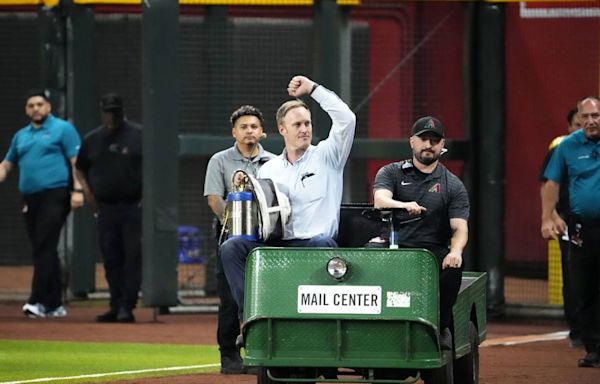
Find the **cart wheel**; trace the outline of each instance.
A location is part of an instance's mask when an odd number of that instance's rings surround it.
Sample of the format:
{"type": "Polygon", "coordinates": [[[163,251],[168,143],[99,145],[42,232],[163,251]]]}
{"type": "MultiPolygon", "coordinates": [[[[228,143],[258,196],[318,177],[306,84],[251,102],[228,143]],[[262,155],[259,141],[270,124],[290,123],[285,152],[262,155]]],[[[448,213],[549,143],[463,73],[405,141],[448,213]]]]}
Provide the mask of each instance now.
{"type": "Polygon", "coordinates": [[[473,322],[469,322],[469,334],[470,352],[466,355],[462,357],[455,362],[454,379],[456,383],[475,384],[479,384],[479,353],[478,349],[479,345],[479,338],[477,330],[473,322]]]}
{"type": "MultiPolygon", "coordinates": [[[[420,371],[413,369],[385,368],[378,368],[374,370],[374,378],[377,380],[407,380],[410,378],[416,378],[420,371]]],[[[368,379],[368,372],[365,372],[364,377],[366,379],[368,379]]]]}
{"type": "Polygon", "coordinates": [[[292,380],[287,383],[291,384],[315,384],[315,382],[307,381],[305,380],[317,377],[317,370],[314,368],[290,368],[289,373],[289,379],[301,379],[304,381],[295,382],[292,380]]]}
{"type": "MultiPolygon", "coordinates": [[[[285,378],[287,384],[295,384],[294,379],[303,379],[314,378],[316,374],[316,370],[312,369],[304,368],[306,369],[298,368],[271,368],[271,375],[276,378],[285,378]]],[[[276,382],[270,379],[268,375],[266,367],[260,367],[257,376],[257,384],[275,384],[276,382]]],[[[313,384],[314,382],[303,381],[298,384],[313,384]]]]}
{"type": "MultiPolygon", "coordinates": [[[[453,355],[452,351],[443,351],[443,358],[445,363],[442,367],[424,372],[423,373],[423,377],[425,384],[454,384],[453,367],[453,355]]],[[[461,382],[457,382],[457,384],[464,384],[461,382]]]]}
{"type": "Polygon", "coordinates": [[[257,384],[273,384],[274,382],[270,379],[269,378],[267,374],[267,368],[263,367],[260,367],[257,376],[257,384]]]}

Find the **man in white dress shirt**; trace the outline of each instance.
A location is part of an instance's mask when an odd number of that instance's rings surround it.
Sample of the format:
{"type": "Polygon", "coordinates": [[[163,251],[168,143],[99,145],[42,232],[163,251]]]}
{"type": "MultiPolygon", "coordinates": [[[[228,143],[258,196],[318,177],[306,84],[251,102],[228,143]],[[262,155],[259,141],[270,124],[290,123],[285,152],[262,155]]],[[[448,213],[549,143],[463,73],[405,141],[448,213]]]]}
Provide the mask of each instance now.
{"type": "Polygon", "coordinates": [[[292,211],[291,222],[282,239],[269,240],[266,242],[250,240],[242,237],[232,237],[222,244],[220,249],[225,273],[234,297],[240,309],[240,320],[243,321],[245,270],[246,259],[251,250],[260,246],[315,247],[337,247],[336,239],[338,227],[343,185],[343,170],[351,149],[354,136],[356,119],[354,114],[346,104],[334,93],[304,76],[295,76],[289,81],[288,92],[291,97],[311,96],[331,118],[332,124],[328,137],[317,144],[312,146],[312,126],[311,113],[307,105],[299,99],[287,101],[278,109],[276,117],[279,132],[284,138],[285,147],[282,153],[262,166],[258,174],[259,179],[270,179],[283,191],[288,195],[292,211]]]}

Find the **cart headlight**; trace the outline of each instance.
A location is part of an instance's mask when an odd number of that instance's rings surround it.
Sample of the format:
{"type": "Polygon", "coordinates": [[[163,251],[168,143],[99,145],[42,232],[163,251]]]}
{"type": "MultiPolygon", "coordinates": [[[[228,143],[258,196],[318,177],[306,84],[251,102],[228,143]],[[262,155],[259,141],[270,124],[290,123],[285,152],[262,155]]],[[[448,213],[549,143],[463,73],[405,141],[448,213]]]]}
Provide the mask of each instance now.
{"type": "Polygon", "coordinates": [[[339,257],[334,257],[328,261],[327,266],[327,270],[328,274],[337,280],[341,280],[346,275],[347,271],[347,262],[343,259],[339,257]]]}

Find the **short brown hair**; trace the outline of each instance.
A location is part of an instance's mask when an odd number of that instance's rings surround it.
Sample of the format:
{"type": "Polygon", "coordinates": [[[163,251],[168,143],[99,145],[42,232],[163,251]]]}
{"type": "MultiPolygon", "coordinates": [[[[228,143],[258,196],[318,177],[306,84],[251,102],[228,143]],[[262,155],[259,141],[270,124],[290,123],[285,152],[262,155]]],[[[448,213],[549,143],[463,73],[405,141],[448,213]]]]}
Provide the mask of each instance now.
{"type": "Polygon", "coordinates": [[[277,111],[276,116],[276,120],[278,125],[282,124],[282,122],[285,116],[290,110],[295,108],[302,107],[310,111],[306,103],[303,101],[299,99],[293,99],[295,100],[290,100],[282,104],[277,111]]]}

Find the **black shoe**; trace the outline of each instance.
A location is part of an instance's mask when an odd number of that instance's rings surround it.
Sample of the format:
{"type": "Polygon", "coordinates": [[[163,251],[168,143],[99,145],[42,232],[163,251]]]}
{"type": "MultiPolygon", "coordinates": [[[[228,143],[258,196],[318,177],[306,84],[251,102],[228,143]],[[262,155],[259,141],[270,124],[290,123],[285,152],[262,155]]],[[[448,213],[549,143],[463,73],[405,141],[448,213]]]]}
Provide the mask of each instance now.
{"type": "Polygon", "coordinates": [[[116,318],[116,322],[123,323],[133,323],[135,322],[135,318],[132,312],[132,310],[128,309],[121,308],[118,312],[116,318]]]}
{"type": "Polygon", "coordinates": [[[109,310],[109,311],[103,314],[96,317],[96,322],[103,323],[112,323],[117,321],[117,311],[113,310],[109,310]]]}
{"type": "Polygon", "coordinates": [[[452,335],[449,329],[450,328],[444,328],[441,334],[440,335],[440,346],[442,350],[451,350],[452,348],[452,335]]]}
{"type": "Polygon", "coordinates": [[[247,373],[246,368],[242,365],[242,360],[238,352],[230,352],[232,353],[222,354],[221,357],[221,366],[220,373],[228,375],[233,374],[243,374],[247,373]]]}
{"type": "Polygon", "coordinates": [[[584,358],[578,360],[578,366],[581,367],[591,367],[600,368],[600,355],[598,352],[594,351],[592,352],[588,352],[584,358]]]}

